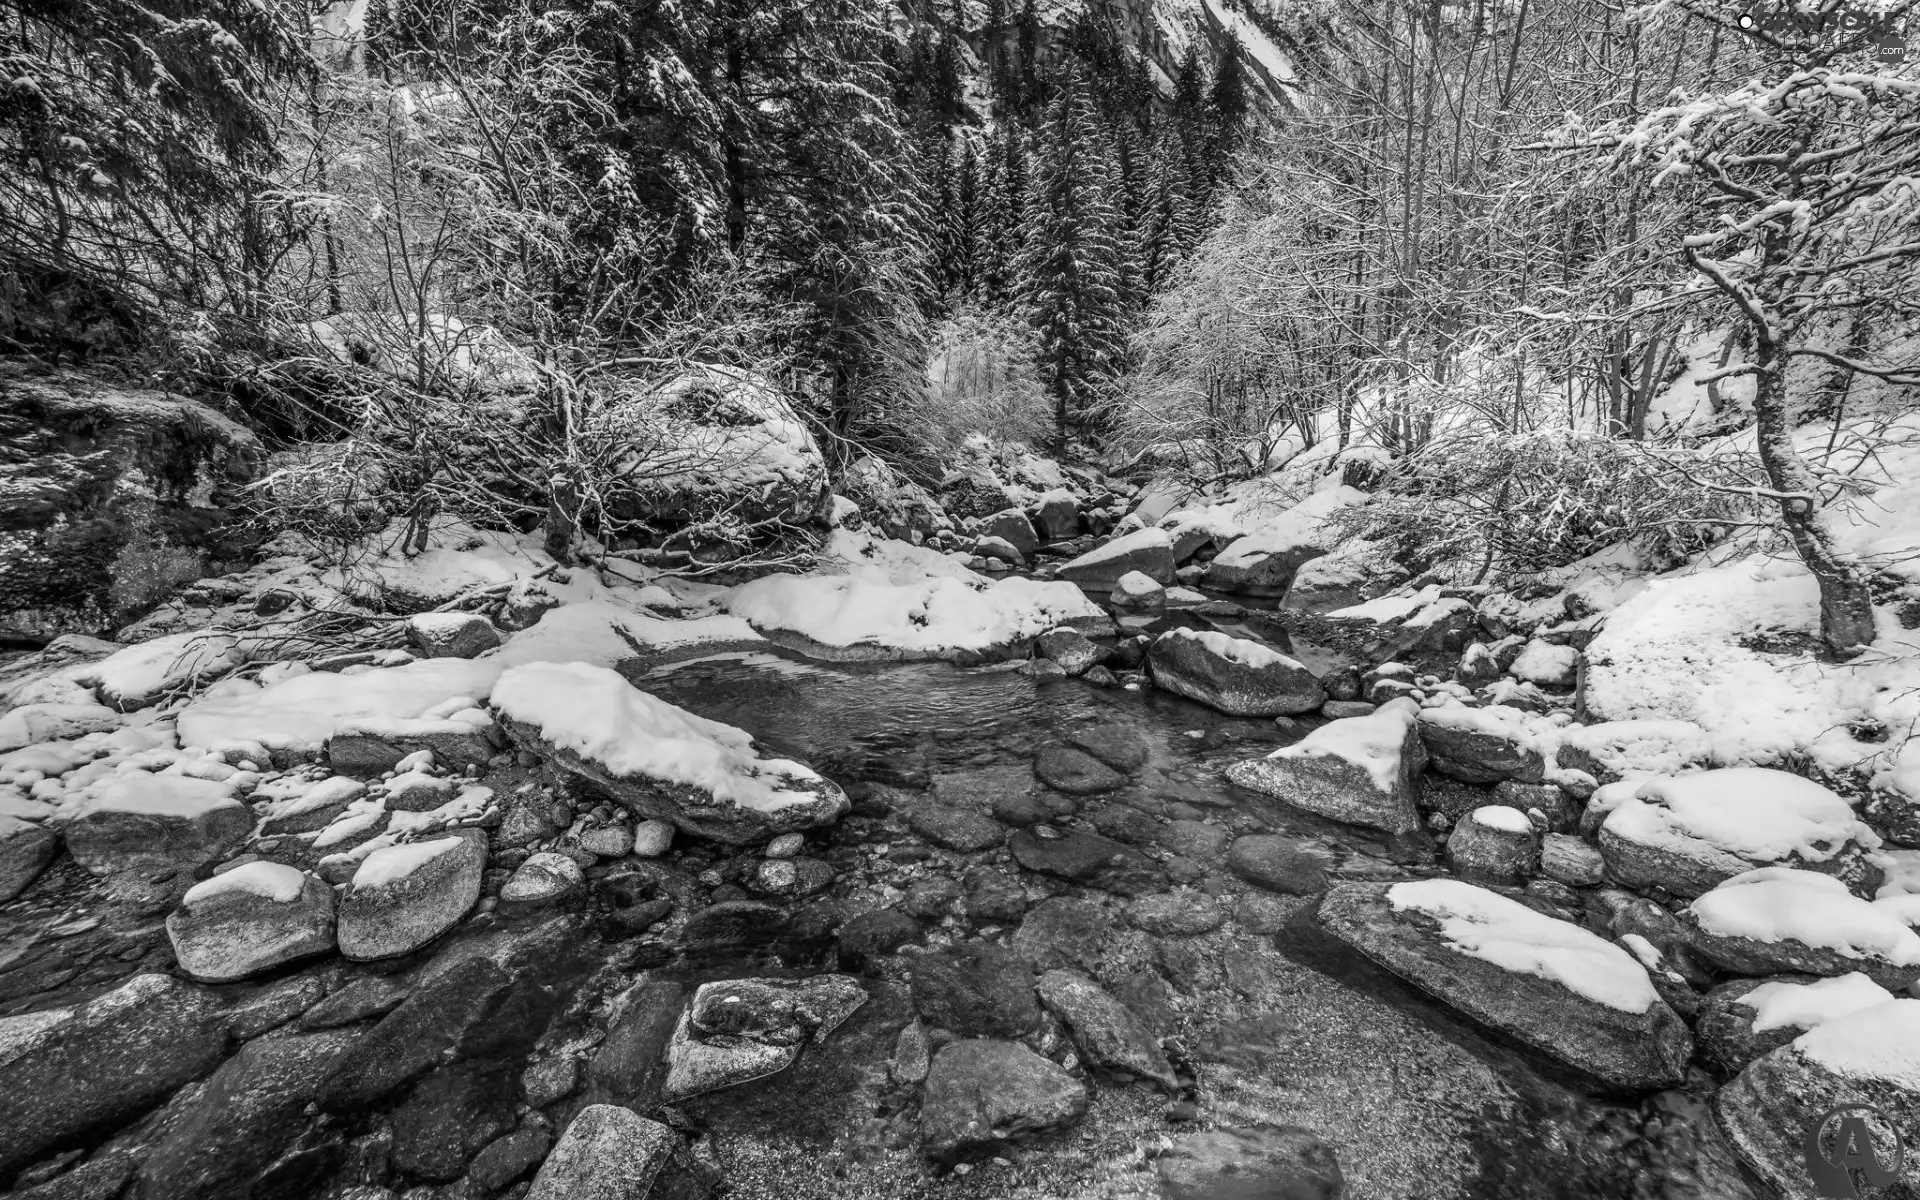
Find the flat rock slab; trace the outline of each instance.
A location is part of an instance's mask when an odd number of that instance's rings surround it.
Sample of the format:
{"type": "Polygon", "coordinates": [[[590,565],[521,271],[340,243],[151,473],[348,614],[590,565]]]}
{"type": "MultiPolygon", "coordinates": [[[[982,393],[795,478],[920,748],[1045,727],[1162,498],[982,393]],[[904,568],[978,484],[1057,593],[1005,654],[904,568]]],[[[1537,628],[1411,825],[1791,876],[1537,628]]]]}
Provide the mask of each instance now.
{"type": "Polygon", "coordinates": [[[63,828],[68,851],[81,866],[96,876],[123,876],[139,880],[181,875],[224,858],[243,843],[254,827],[254,815],[221,784],[197,779],[136,773],[103,788],[99,796],[63,828]]]}
{"type": "Polygon", "coordinates": [[[1085,1085],[1051,1061],[1016,1043],[975,1039],[950,1043],[934,1057],[926,1081],[921,1110],[922,1151],[935,1160],[962,1158],[1067,1127],[1084,1115],[1090,1101],[1085,1085]]]}
{"type": "Polygon", "coordinates": [[[525,1200],[646,1200],[657,1178],[675,1157],[682,1141],[669,1127],[647,1119],[623,1107],[601,1104],[584,1108],[569,1125],[536,1176],[525,1200]]]}
{"type": "Polygon", "coordinates": [[[1294,839],[1278,835],[1255,834],[1236,838],[1228,852],[1227,866],[1238,878],[1267,891],[1300,896],[1315,895],[1326,890],[1329,885],[1324,866],[1320,858],[1300,848],[1294,839]]]}
{"type": "Polygon", "coordinates": [[[1063,734],[1064,740],[1113,769],[1130,775],[1136,773],[1148,763],[1150,752],[1143,730],[1117,723],[1108,723],[1069,730],[1063,734]]]}
{"type": "Polygon", "coordinates": [[[1454,948],[1438,921],[1416,910],[1397,910],[1387,896],[1395,884],[1340,884],[1331,889],[1316,906],[1315,917],[1321,928],[1378,964],[1483,1025],[1515,1039],[1608,1088],[1637,1093],[1674,1086],[1684,1078],[1693,1042],[1681,1018],[1656,998],[1641,1012],[1628,1012],[1588,998],[1553,980],[1506,968],[1454,948]]]}
{"type": "Polygon", "coordinates": [[[922,805],[910,811],[907,816],[909,827],[922,837],[940,847],[962,853],[974,853],[1000,845],[1005,835],[1001,825],[991,817],[976,811],[942,805],[922,805]]]}
{"type": "Polygon", "coordinates": [[[375,851],[363,860],[338,908],[338,939],[341,952],[350,959],[367,960],[393,957],[416,950],[449,930],[472,908],[479,895],[487,858],[485,833],[470,829],[422,842],[403,844],[375,851]]]}
{"type": "Polygon", "coordinates": [[[1178,1089],[1174,1074],[1159,1043],[1131,1010],[1084,976],[1064,969],[1044,973],[1037,982],[1040,1001],[1066,1024],[1075,1045],[1091,1068],[1111,1076],[1148,1081],[1171,1093],[1178,1089]]]}

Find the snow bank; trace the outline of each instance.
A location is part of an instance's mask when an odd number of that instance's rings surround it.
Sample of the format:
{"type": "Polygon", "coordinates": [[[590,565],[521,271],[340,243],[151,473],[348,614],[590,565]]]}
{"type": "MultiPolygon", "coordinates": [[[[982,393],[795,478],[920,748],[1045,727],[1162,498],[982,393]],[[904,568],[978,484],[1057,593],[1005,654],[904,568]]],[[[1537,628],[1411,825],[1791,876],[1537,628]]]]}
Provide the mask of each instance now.
{"type": "Polygon", "coordinates": [[[1587,999],[1627,1013],[1643,1013],[1659,1000],[1645,969],[1629,952],[1578,926],[1546,916],[1488,890],[1456,880],[1434,879],[1393,885],[1388,891],[1389,901],[1397,911],[1416,911],[1439,920],[1443,935],[1456,950],[1511,971],[1550,980],[1587,999]]]}
{"type": "Polygon", "coordinates": [[[1854,813],[1845,800],[1824,786],[1786,772],[1760,768],[1731,768],[1641,782],[1630,799],[1618,806],[1607,820],[1606,828],[1630,841],[1686,853],[1688,840],[1696,839],[1751,862],[1773,862],[1790,858],[1816,863],[1830,860],[1850,843],[1872,850],[1881,840],[1854,813]]]}
{"type": "Polygon", "coordinates": [[[800,789],[823,782],[811,769],[790,760],[758,758],[749,735],[740,729],[694,715],[636,689],[616,672],[591,665],[544,663],[512,667],[493,688],[493,705],[505,717],[535,727],[542,738],[593,762],[613,774],[659,779],[695,788],[724,803],[759,812],[772,812],[793,804],[817,802],[817,795],[800,789]]]}
{"type": "Polygon", "coordinates": [[[1887,1003],[1851,1014],[1846,1020],[1824,1022],[1791,1043],[1797,1051],[1839,1075],[1854,1079],[1885,1081],[1910,1092],[1920,1091],[1920,999],[1894,999],[1887,1003]]]}
{"type": "Polygon", "coordinates": [[[264,688],[244,680],[226,680],[180,713],[177,726],[182,745],[207,749],[230,743],[254,742],[267,748],[302,755],[316,754],[328,739],[350,723],[391,719],[413,719],[451,696],[486,696],[505,665],[495,658],[469,659],[435,659],[351,675],[317,672],[292,678],[264,688]]]}

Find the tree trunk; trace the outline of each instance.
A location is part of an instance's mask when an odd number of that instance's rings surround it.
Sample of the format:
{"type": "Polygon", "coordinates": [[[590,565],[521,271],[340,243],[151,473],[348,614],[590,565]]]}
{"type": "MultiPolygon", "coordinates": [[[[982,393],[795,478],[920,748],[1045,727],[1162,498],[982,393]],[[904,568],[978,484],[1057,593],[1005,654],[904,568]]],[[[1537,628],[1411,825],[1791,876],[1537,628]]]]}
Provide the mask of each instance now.
{"type": "Polygon", "coordinates": [[[1798,553],[1819,584],[1821,636],[1835,657],[1853,658],[1875,639],[1874,618],[1865,570],[1836,549],[1825,513],[1821,509],[1813,474],[1793,444],[1793,432],[1784,386],[1784,358],[1763,331],[1757,339],[1754,406],[1758,452],[1772,489],[1792,497],[1779,501],[1784,525],[1798,553]]]}

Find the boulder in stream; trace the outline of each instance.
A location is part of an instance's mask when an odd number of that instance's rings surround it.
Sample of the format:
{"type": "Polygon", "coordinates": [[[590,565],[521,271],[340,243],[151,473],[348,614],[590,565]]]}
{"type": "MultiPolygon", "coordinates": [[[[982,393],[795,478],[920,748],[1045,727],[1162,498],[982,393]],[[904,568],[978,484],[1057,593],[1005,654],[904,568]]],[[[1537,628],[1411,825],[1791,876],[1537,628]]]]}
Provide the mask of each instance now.
{"type": "Polygon", "coordinates": [[[980,1039],[951,1042],[934,1057],[926,1081],[921,1110],[922,1149],[931,1159],[944,1160],[966,1157],[1071,1125],[1086,1112],[1090,1099],[1085,1085],[1054,1063],[1017,1043],[980,1039]]]}
{"type": "Polygon", "coordinates": [[[1213,631],[1200,632],[1178,628],[1163,634],[1153,642],[1148,655],[1155,685],[1234,716],[1267,716],[1300,714],[1317,710],[1328,698],[1318,679],[1302,664],[1275,649],[1253,641],[1213,631]]]}
{"type": "Polygon", "coordinates": [[[1418,706],[1410,700],[1395,700],[1367,716],[1339,719],[1317,728],[1300,741],[1261,759],[1245,760],[1228,769],[1227,776],[1232,783],[1337,821],[1398,833],[1409,832],[1421,827],[1416,805],[1419,775],[1426,761],[1417,729],[1418,706]]]}
{"type": "Polygon", "coordinates": [[[1175,568],[1172,537],[1165,531],[1160,529],[1143,529],[1116,538],[1061,565],[1057,570],[1057,577],[1087,587],[1112,587],[1126,574],[1137,571],[1163,585],[1172,581],[1175,568]]]}

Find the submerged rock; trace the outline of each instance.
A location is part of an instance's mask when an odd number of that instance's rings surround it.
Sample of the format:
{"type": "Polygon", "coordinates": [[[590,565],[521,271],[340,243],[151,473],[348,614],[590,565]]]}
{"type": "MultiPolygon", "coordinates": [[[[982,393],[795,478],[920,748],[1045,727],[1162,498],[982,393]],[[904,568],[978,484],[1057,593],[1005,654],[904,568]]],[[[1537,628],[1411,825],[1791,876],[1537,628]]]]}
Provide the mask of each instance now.
{"type": "Polygon", "coordinates": [[[929,1069],[921,1106],[922,1152],[937,1161],[964,1157],[1067,1127],[1084,1115],[1090,1100],[1085,1086],[1055,1064],[1017,1043],[978,1039],[953,1042],[939,1051],[929,1069]]]}
{"type": "Polygon", "coordinates": [[[1037,986],[1041,1002],[1065,1023],[1084,1060],[1095,1070],[1126,1079],[1140,1079],[1151,1083],[1170,1093],[1177,1089],[1175,1077],[1161,1046],[1133,1012],[1084,976],[1072,971],[1052,970],[1040,976],[1037,986]]]}
{"type": "Polygon", "coordinates": [[[1167,632],[1153,642],[1148,657],[1155,685],[1234,716],[1266,716],[1299,714],[1317,710],[1328,698],[1318,679],[1299,662],[1263,644],[1215,632],[1198,632],[1180,629],[1167,632]]]}
{"type": "Polygon", "coordinates": [[[1410,700],[1389,701],[1371,716],[1333,720],[1301,740],[1262,759],[1245,760],[1228,769],[1227,777],[1233,783],[1334,820],[1399,833],[1421,827],[1416,805],[1419,775],[1426,759],[1417,730],[1418,707],[1410,700]]]}
{"type": "Polygon", "coordinates": [[[535,754],[589,780],[644,818],[665,820],[687,833],[737,845],[833,822],[849,809],[849,800],[838,787],[798,762],[760,757],[746,732],[690,714],[636,689],[614,671],[584,663],[539,663],[510,668],[494,687],[491,701],[513,739],[535,754]]]}
{"type": "Polygon", "coordinates": [[[1649,1091],[1673,1086],[1683,1079],[1693,1046],[1685,1024],[1659,997],[1644,969],[1628,952],[1576,925],[1548,917],[1484,889],[1454,880],[1436,879],[1411,884],[1337,884],[1319,903],[1314,914],[1321,927],[1370,959],[1457,1010],[1608,1087],[1625,1091],[1649,1091]]]}
{"type": "Polygon", "coordinates": [[[1074,747],[1054,744],[1041,747],[1034,758],[1034,773],[1040,780],[1056,790],[1073,795],[1092,795],[1114,790],[1126,784],[1126,777],[1092,755],[1074,747]]]}
{"type": "Polygon", "coordinates": [[[1234,840],[1228,853],[1227,866],[1236,876],[1266,891],[1303,896],[1314,895],[1327,889],[1328,883],[1324,865],[1319,858],[1301,849],[1295,840],[1283,835],[1247,835],[1234,840]]]}
{"type": "Polygon", "coordinates": [[[964,1037],[1018,1037],[1033,1029],[1039,1020],[1032,963],[1007,949],[983,943],[964,943],[943,952],[915,956],[911,970],[912,993],[916,1009],[930,1025],[946,1028],[964,1037]]]}
{"type": "Polygon", "coordinates": [[[535,1177],[525,1200],[645,1200],[680,1148],[680,1137],[669,1128],[618,1105],[599,1104],[586,1107],[573,1119],[535,1177]]]}
{"type": "Polygon", "coordinates": [[[1292,1126],[1226,1128],[1174,1137],[1155,1163],[1166,1200],[1340,1200],[1345,1181],[1333,1151],[1318,1135],[1292,1126]]]}

